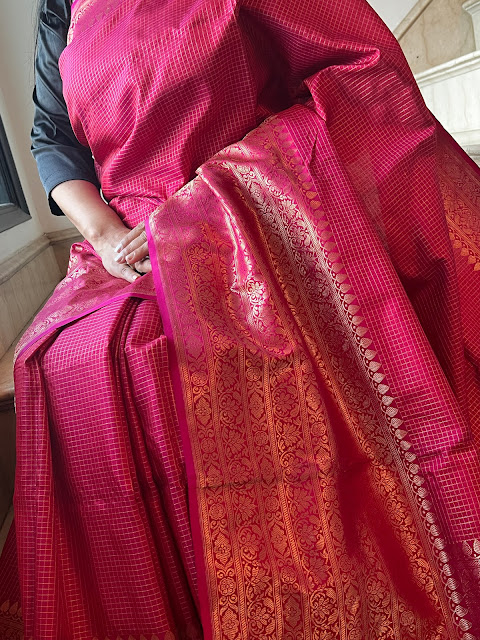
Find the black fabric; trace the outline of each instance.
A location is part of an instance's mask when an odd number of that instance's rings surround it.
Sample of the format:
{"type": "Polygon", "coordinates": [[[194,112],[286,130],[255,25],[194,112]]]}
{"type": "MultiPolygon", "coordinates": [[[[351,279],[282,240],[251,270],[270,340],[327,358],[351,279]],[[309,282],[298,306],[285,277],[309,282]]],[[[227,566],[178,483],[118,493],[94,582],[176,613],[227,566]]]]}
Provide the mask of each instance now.
{"type": "Polygon", "coordinates": [[[51,212],[57,215],[64,215],[50,195],[54,187],[63,182],[70,180],[86,180],[99,187],[90,150],[79,143],[74,134],[70,123],[62,89],[62,82],[57,62],[66,45],[68,28],[70,23],[70,2],[66,0],[42,0],[42,7],[40,12],[35,69],[35,86],[33,98],[35,104],[34,123],[31,136],[32,142],[32,153],[36,161],[41,181],[49,198],[51,212]]]}

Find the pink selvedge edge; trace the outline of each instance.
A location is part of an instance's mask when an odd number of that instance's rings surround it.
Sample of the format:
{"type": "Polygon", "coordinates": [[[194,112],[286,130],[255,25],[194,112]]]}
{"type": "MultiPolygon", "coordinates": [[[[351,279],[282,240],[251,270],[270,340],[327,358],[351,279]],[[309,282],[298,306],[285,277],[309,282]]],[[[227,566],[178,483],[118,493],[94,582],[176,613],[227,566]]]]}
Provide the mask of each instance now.
{"type": "Polygon", "coordinates": [[[206,577],[206,567],[204,558],[201,529],[199,515],[199,506],[196,493],[196,474],[185,408],[185,403],[173,332],[173,327],[166,301],[165,294],[157,258],[155,245],[150,227],[150,222],[147,217],[145,224],[155,290],[157,295],[157,302],[162,318],[164,333],[167,338],[167,349],[169,364],[169,370],[171,377],[177,415],[184,451],[187,475],[189,512],[197,573],[198,597],[194,596],[200,611],[201,622],[205,640],[213,640],[208,593],[208,585],[206,577]],[[194,486],[190,486],[189,480],[193,480],[194,486]]]}

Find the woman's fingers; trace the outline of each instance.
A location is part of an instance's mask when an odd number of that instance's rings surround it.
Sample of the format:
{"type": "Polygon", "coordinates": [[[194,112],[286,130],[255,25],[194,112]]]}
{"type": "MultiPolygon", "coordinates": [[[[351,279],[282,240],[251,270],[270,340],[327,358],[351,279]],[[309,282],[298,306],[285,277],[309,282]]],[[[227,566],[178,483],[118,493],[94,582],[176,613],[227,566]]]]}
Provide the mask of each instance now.
{"type": "Polygon", "coordinates": [[[140,278],[142,277],[127,264],[120,268],[120,272],[119,277],[122,278],[128,282],[134,282],[140,278]]]}
{"type": "Polygon", "coordinates": [[[138,225],[135,229],[128,231],[125,227],[125,234],[118,246],[114,248],[114,244],[111,240],[100,244],[96,250],[102,262],[103,266],[110,275],[124,280],[132,284],[145,273],[151,271],[150,261],[145,259],[148,252],[148,247],[145,255],[142,255],[142,249],[145,237],[141,234],[145,231],[144,225],[138,225]],[[140,249],[141,259],[126,262],[125,257],[129,257],[129,250],[132,244],[140,249]],[[125,248],[128,248],[124,256],[125,248]]]}
{"type": "Polygon", "coordinates": [[[145,259],[148,255],[148,248],[147,237],[144,223],[141,223],[126,235],[115,249],[118,254],[116,261],[121,264],[127,262],[130,266],[145,259]]]}
{"type": "Polygon", "coordinates": [[[134,265],[134,269],[138,272],[144,274],[151,272],[152,270],[151,262],[149,257],[146,257],[146,258],[142,260],[135,263],[134,265]]]}
{"type": "Polygon", "coordinates": [[[144,222],[137,224],[137,226],[131,230],[123,237],[121,241],[115,249],[115,251],[119,252],[123,252],[126,247],[134,240],[136,239],[144,233],[145,233],[144,239],[146,239],[145,226],[144,222]]]}

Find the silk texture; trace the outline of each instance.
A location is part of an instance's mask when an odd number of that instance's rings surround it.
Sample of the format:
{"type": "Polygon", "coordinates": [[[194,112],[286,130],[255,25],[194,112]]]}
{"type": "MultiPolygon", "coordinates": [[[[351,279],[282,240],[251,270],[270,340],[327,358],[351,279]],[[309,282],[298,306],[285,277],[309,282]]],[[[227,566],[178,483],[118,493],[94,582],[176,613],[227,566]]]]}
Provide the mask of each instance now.
{"type": "MultiPolygon", "coordinates": [[[[92,151],[104,196],[129,228],[146,219],[153,272],[131,285],[108,276],[88,242],[73,245],[69,271],[19,344],[16,371],[18,450],[15,514],[22,611],[12,582],[6,589],[0,622],[12,638],[92,640],[472,640],[480,638],[480,473],[479,456],[480,183],[478,170],[429,114],[395,39],[364,0],[164,0],[76,0],[67,47],[60,61],[66,100],[75,134],[92,151]]],[[[11,540],[2,563],[16,561],[11,540]]]]}

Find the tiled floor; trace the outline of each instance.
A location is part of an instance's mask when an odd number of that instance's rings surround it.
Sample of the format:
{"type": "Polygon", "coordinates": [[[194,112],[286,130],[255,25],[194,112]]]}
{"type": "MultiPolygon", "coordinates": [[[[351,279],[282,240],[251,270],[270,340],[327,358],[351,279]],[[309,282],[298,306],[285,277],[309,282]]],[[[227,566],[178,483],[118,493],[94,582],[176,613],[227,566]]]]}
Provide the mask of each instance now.
{"type": "Polygon", "coordinates": [[[11,525],[13,520],[13,507],[11,507],[5,518],[5,519],[0,531],[0,554],[1,554],[11,525]]]}

